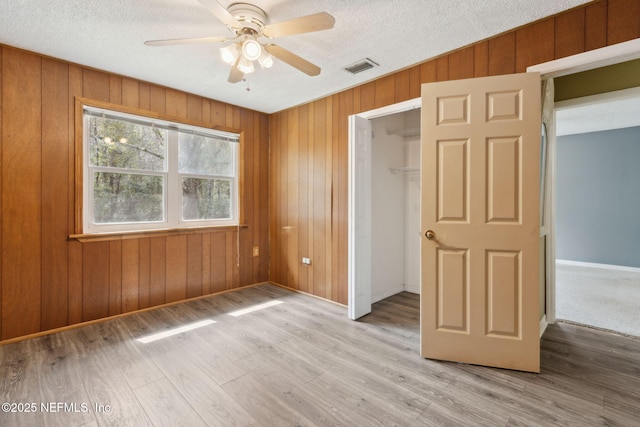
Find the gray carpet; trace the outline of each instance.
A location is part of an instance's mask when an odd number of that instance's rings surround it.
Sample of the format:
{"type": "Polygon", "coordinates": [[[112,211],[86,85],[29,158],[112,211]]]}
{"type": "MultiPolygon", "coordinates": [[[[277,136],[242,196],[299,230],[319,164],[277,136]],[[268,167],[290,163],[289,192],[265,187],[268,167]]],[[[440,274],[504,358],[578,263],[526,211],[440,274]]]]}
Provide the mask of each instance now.
{"type": "Polygon", "coordinates": [[[556,270],[556,318],[615,331],[630,335],[640,336],[640,272],[632,272],[590,267],[569,265],[558,263],[556,270]]]}

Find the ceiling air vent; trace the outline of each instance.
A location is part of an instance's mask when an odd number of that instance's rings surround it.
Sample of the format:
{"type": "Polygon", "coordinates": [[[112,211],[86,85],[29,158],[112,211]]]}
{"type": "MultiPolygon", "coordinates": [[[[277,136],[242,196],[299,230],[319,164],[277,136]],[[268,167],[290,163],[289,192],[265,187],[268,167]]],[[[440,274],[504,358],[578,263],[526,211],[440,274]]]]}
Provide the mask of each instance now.
{"type": "Polygon", "coordinates": [[[375,67],[380,65],[368,58],[366,58],[352,65],[345,67],[345,70],[353,74],[357,74],[375,67]]]}

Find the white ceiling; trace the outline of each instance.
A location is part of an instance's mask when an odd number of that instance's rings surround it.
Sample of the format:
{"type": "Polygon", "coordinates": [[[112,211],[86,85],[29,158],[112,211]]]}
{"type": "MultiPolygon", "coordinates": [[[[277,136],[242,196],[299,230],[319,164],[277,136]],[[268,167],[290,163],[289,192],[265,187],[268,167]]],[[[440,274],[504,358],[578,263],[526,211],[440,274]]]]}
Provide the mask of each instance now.
{"type": "MultiPolygon", "coordinates": [[[[322,11],[335,16],[335,27],[330,30],[275,39],[275,43],[320,66],[323,70],[318,77],[310,77],[277,60],[272,68],[248,75],[247,82],[228,84],[229,66],[221,61],[218,51],[220,44],[187,45],[160,47],[148,47],[143,44],[145,40],[222,35],[231,35],[230,31],[196,0],[0,0],[0,43],[25,49],[80,64],[162,85],[260,111],[270,113],[317,99],[418,63],[441,54],[590,1],[587,0],[251,0],[268,13],[269,22],[274,23],[322,11]],[[342,69],[366,57],[378,63],[379,67],[354,76],[342,69]]],[[[225,8],[234,1],[219,0],[225,8]]]]}

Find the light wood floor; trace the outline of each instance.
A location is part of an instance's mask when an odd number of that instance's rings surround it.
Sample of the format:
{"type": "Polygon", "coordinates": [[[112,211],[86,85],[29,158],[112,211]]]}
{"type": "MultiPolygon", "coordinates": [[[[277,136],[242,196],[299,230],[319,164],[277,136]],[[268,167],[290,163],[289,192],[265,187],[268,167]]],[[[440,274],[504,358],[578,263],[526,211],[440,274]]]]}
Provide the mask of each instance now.
{"type": "Polygon", "coordinates": [[[36,403],[36,413],[0,413],[0,426],[46,426],[145,425],[163,426],[238,425],[286,426],[462,425],[531,426],[640,425],[640,340],[564,324],[551,325],[542,339],[542,374],[533,374],[421,359],[419,355],[418,296],[403,293],[375,304],[373,313],[358,322],[348,321],[344,307],[269,285],[265,285],[126,317],[0,347],[0,402],[36,403]],[[218,323],[146,344],[135,341],[139,336],[209,318],[218,323]],[[234,318],[228,312],[276,299],[282,304],[234,318]],[[44,413],[40,405],[64,404],[57,413],[44,413]],[[97,411],[95,405],[110,405],[110,410],[97,411]]]}

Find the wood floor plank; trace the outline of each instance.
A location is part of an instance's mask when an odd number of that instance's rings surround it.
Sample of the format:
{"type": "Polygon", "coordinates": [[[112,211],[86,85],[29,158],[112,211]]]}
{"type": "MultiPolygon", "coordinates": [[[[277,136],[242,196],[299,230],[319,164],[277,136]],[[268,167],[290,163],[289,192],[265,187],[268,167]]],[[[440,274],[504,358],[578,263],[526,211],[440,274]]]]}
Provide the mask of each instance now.
{"type": "Polygon", "coordinates": [[[315,424],[302,415],[288,405],[272,391],[247,374],[223,385],[222,388],[228,393],[249,413],[262,425],[269,426],[287,425],[304,426],[311,426],[315,424]],[[246,392],[251,389],[251,393],[246,392]]]}
{"type": "Polygon", "coordinates": [[[375,413],[372,408],[373,404],[365,402],[358,402],[358,405],[354,405],[345,398],[350,392],[345,388],[339,391],[340,385],[335,382],[330,383],[323,381],[324,374],[319,380],[295,387],[282,395],[282,399],[290,406],[295,408],[302,413],[316,425],[323,426],[383,426],[383,420],[376,418],[375,413]]]}
{"type": "Polygon", "coordinates": [[[137,342],[127,330],[126,323],[123,319],[114,319],[112,322],[113,326],[122,330],[123,336],[127,336],[127,338],[118,343],[107,348],[103,349],[110,359],[119,361],[117,367],[122,374],[130,388],[134,389],[141,386],[154,382],[165,377],[161,371],[143,351],[144,344],[137,342]]]}
{"type": "Polygon", "coordinates": [[[153,361],[157,364],[174,386],[184,397],[206,423],[213,426],[221,425],[230,426],[256,426],[260,424],[218,385],[210,380],[211,379],[204,370],[194,364],[184,363],[189,353],[181,350],[177,350],[154,357],[153,361]]]}
{"type": "Polygon", "coordinates": [[[0,410],[0,425],[7,426],[21,426],[30,427],[43,426],[43,415],[39,408],[41,401],[38,380],[36,352],[40,350],[38,342],[27,341],[12,344],[10,350],[5,352],[0,370],[0,403],[18,404],[33,403],[37,405],[35,412],[19,412],[17,406],[9,407],[9,411],[0,410]]]}
{"type": "Polygon", "coordinates": [[[91,410],[84,411],[83,403],[88,407],[89,399],[84,387],[77,387],[81,382],[80,374],[75,367],[79,362],[78,355],[71,353],[67,347],[56,347],[54,348],[40,351],[36,354],[38,373],[38,380],[40,391],[40,402],[44,403],[45,407],[39,409],[43,413],[44,425],[66,427],[74,425],[83,425],[97,420],[91,410]],[[68,404],[60,408],[57,403],[68,404]]]}
{"type": "Polygon", "coordinates": [[[227,357],[226,353],[217,348],[208,341],[197,335],[197,342],[193,342],[183,346],[183,348],[186,358],[192,363],[199,368],[219,385],[222,385],[247,373],[242,367],[227,357]]]}
{"type": "Polygon", "coordinates": [[[93,407],[97,405],[104,410],[93,410],[99,425],[118,426],[149,426],[153,425],[131,389],[116,367],[118,360],[112,360],[100,349],[95,349],[88,355],[80,359],[76,368],[81,372],[81,384],[77,384],[84,387],[88,395],[89,403],[93,407]]]}
{"type": "Polygon", "coordinates": [[[168,379],[164,379],[145,385],[134,390],[135,395],[142,406],[145,410],[154,426],[164,426],[171,427],[178,426],[191,427],[206,426],[206,423],[187,401],[178,391],[168,379]]]}

